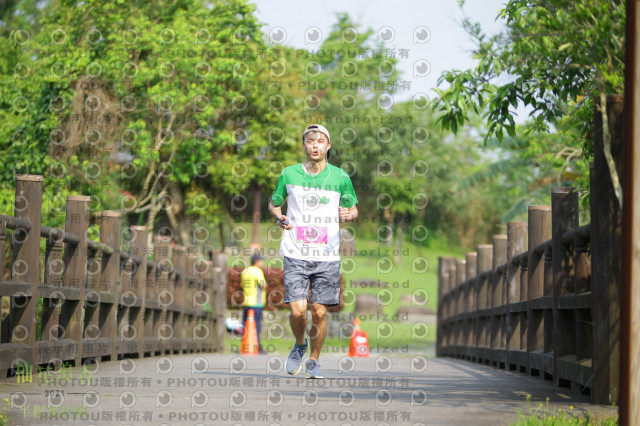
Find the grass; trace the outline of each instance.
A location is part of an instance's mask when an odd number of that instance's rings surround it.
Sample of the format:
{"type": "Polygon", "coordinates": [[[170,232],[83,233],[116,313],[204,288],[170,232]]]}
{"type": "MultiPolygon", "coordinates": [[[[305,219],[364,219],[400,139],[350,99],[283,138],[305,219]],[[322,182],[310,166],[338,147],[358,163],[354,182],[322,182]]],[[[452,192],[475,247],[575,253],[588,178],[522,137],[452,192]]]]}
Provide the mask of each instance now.
{"type": "MultiPolygon", "coordinates": [[[[362,330],[367,332],[370,347],[397,352],[422,352],[435,343],[435,325],[428,325],[428,333],[421,324],[416,325],[408,322],[406,317],[396,317],[397,311],[403,304],[401,296],[415,294],[416,305],[429,307],[435,312],[437,308],[437,267],[438,257],[455,255],[460,257],[462,253],[436,248],[429,248],[406,241],[401,252],[400,261],[395,263],[395,248],[370,238],[359,236],[356,227],[355,246],[355,256],[342,256],[342,271],[344,279],[344,287],[343,294],[345,302],[344,310],[340,314],[342,319],[354,311],[355,303],[355,295],[362,293],[376,294],[382,305],[382,315],[359,315],[362,330]],[[362,288],[353,284],[358,280],[379,280],[387,284],[380,288],[362,288]]],[[[264,251],[267,265],[273,262],[280,267],[280,262],[270,258],[281,258],[279,251],[281,230],[277,230],[267,239],[272,223],[260,223],[259,241],[264,251]]],[[[249,237],[243,245],[233,249],[229,261],[230,266],[238,262],[238,257],[248,261],[250,251],[248,249],[252,226],[249,222],[236,224],[245,228],[249,237]]],[[[288,353],[293,345],[293,337],[274,340],[268,340],[263,337],[263,347],[272,348],[275,353],[288,353]]],[[[324,346],[336,351],[348,352],[349,338],[326,338],[324,346]]],[[[237,351],[240,342],[228,337],[225,348],[233,352],[234,344],[237,351]]]]}
{"type": "Polygon", "coordinates": [[[3,404],[2,409],[0,412],[0,426],[5,426],[9,425],[7,410],[10,406],[9,400],[8,398],[4,398],[3,400],[3,404]]]}
{"type": "MultiPolygon", "coordinates": [[[[518,411],[518,416],[516,421],[510,425],[515,426],[536,426],[540,425],[545,426],[608,426],[618,425],[618,416],[606,414],[597,416],[589,412],[583,413],[575,411],[574,406],[570,405],[569,410],[553,408],[549,410],[549,398],[547,398],[546,405],[541,402],[534,408],[530,407],[526,415],[518,411]]],[[[527,403],[531,403],[530,395],[527,395],[527,403]]]]}

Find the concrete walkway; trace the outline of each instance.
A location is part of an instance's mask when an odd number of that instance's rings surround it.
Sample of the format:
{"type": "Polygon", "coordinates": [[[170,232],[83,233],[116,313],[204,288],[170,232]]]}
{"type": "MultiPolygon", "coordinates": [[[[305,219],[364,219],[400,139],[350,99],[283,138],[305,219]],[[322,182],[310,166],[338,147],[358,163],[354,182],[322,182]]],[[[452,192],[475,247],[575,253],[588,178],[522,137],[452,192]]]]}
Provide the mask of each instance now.
{"type": "Polygon", "coordinates": [[[11,425],[318,425],[322,424],[341,425],[491,425],[508,424],[517,418],[516,410],[527,413],[549,397],[551,408],[582,410],[612,414],[612,407],[590,405],[587,398],[576,399],[569,389],[555,387],[543,380],[478,364],[446,358],[428,358],[418,355],[373,354],[368,358],[352,358],[336,355],[326,355],[321,358],[324,380],[306,380],[303,369],[297,376],[289,376],[284,369],[284,357],[268,355],[245,357],[234,355],[193,354],[103,363],[82,375],[82,369],[67,369],[57,373],[42,374],[38,383],[37,371],[33,373],[33,382],[17,384],[15,378],[0,380],[0,395],[11,400],[14,407],[8,410],[11,425]],[[526,401],[526,394],[531,394],[531,403],[526,401]],[[57,411],[58,418],[47,416],[57,411]]]}

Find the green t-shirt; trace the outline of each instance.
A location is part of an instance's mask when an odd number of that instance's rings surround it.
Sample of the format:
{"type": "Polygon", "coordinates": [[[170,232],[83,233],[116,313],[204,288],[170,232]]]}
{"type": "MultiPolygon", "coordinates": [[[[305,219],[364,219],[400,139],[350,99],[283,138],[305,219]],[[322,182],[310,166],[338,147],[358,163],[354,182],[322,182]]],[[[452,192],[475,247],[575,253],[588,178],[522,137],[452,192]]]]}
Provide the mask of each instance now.
{"type": "Polygon", "coordinates": [[[348,208],[354,206],[358,201],[350,178],[345,171],[338,167],[328,164],[322,172],[315,176],[305,172],[301,163],[285,168],[280,175],[272,198],[273,204],[279,207],[287,198],[288,205],[286,215],[294,226],[293,229],[284,231],[281,243],[280,254],[297,259],[333,261],[340,259],[339,249],[340,243],[339,220],[339,213],[338,206],[348,208]]]}

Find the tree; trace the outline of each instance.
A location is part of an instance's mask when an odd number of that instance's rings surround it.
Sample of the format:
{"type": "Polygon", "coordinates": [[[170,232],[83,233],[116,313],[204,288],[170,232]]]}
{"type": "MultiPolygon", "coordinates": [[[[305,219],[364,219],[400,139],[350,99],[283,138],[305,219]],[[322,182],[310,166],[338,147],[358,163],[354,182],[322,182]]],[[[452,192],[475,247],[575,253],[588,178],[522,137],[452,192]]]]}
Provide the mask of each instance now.
{"type": "Polygon", "coordinates": [[[463,26],[477,43],[473,53],[478,62],[475,68],[462,71],[454,70],[443,73],[438,84],[447,81],[448,87],[438,90],[437,108],[442,112],[441,125],[455,133],[468,120],[470,112],[483,113],[488,125],[485,140],[496,137],[501,141],[505,134],[516,137],[515,108],[520,104],[531,108],[532,125],[522,130],[549,130],[563,122],[570,125],[576,130],[575,135],[585,147],[585,155],[591,156],[590,136],[592,128],[593,99],[601,94],[622,92],[623,86],[625,8],[623,1],[582,0],[571,2],[556,0],[509,0],[497,17],[505,22],[506,30],[489,38],[478,24],[464,17],[463,26]]]}
{"type": "MultiPolygon", "coordinates": [[[[448,82],[448,87],[438,91],[437,107],[442,114],[440,121],[441,126],[456,133],[468,120],[471,114],[482,114],[486,120],[485,143],[495,138],[501,142],[506,133],[510,139],[526,137],[528,143],[518,144],[524,152],[512,151],[520,163],[544,163],[547,153],[537,150],[538,159],[531,156],[541,143],[547,148],[555,148],[553,162],[574,166],[572,179],[563,183],[583,187],[583,204],[588,204],[588,169],[585,164],[593,155],[592,141],[594,100],[598,98],[605,125],[604,152],[619,201],[622,204],[622,192],[612,156],[608,136],[604,96],[608,93],[622,93],[624,84],[624,38],[625,9],[623,1],[602,2],[595,0],[581,0],[575,2],[510,0],[497,16],[505,22],[505,32],[489,37],[484,33],[479,25],[464,17],[463,26],[477,43],[473,57],[479,61],[475,68],[463,71],[454,70],[443,73],[438,83],[448,82]],[[531,111],[527,125],[517,127],[514,119],[515,109],[518,105],[528,107],[531,111]],[[536,137],[537,132],[549,132],[556,136],[536,137]],[[581,149],[582,159],[576,159],[576,149],[581,149]]],[[[527,199],[538,198],[524,195],[512,208],[508,216],[519,209],[527,199]]],[[[540,194],[542,188],[538,187],[530,190],[540,194]]]]}
{"type": "MultiPolygon", "coordinates": [[[[5,68],[0,85],[5,103],[0,109],[6,124],[2,130],[3,142],[18,138],[23,142],[2,147],[16,166],[32,173],[48,174],[48,186],[93,195],[92,209],[124,209],[131,223],[154,226],[158,214],[164,214],[184,245],[189,242],[190,217],[205,218],[209,225],[224,215],[223,195],[233,191],[239,180],[237,174],[225,173],[226,165],[236,162],[238,143],[258,125],[251,120],[239,131],[237,117],[262,114],[254,99],[259,89],[247,83],[254,81],[261,49],[265,47],[253,7],[240,0],[212,3],[187,0],[169,3],[157,2],[57,1],[43,17],[40,29],[32,34],[29,41],[16,47],[16,64],[26,64],[30,70],[27,79],[16,75],[16,67],[5,68]],[[246,110],[231,108],[242,97],[250,107],[246,110]],[[16,101],[24,98],[27,106],[16,111],[16,101]]],[[[12,172],[6,170],[1,179],[5,182],[12,180],[12,172]]]]}

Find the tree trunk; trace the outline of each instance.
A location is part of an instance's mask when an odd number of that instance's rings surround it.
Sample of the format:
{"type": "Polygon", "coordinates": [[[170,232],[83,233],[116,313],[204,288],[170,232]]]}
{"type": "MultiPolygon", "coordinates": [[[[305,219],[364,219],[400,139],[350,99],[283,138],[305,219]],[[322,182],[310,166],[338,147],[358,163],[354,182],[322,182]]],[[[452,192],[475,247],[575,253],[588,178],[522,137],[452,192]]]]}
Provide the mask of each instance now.
{"type": "MultiPolygon", "coordinates": [[[[383,214],[385,219],[389,225],[389,226],[392,230],[393,227],[393,223],[395,215],[388,208],[384,208],[383,210],[383,214]]],[[[385,245],[390,246],[393,244],[393,236],[392,233],[386,241],[385,240],[385,245]]]]}
{"type": "Polygon", "coordinates": [[[260,245],[258,241],[259,235],[259,226],[261,218],[261,190],[260,185],[256,184],[252,185],[253,189],[253,213],[252,217],[253,223],[253,235],[252,242],[250,248],[254,249],[255,248],[259,249],[260,245]]]}
{"type": "Polygon", "coordinates": [[[172,201],[172,206],[166,210],[171,225],[178,239],[177,243],[185,247],[190,246],[190,241],[188,229],[189,225],[187,223],[183,213],[184,209],[182,193],[175,183],[170,183],[168,188],[170,197],[172,201]]]}
{"type": "Polygon", "coordinates": [[[396,233],[395,258],[395,262],[399,270],[402,270],[401,254],[404,242],[405,236],[406,224],[408,216],[406,213],[401,215],[401,219],[397,226],[396,233]]]}
{"type": "Polygon", "coordinates": [[[154,232],[154,224],[158,209],[157,201],[157,197],[153,195],[151,202],[151,207],[149,211],[149,214],[147,222],[148,232],[148,238],[147,247],[153,247],[154,241],[153,242],[154,232]]]}
{"type": "Polygon", "coordinates": [[[224,231],[223,223],[221,220],[218,225],[219,235],[221,247],[221,251],[224,252],[225,248],[225,244],[224,231]]]}

